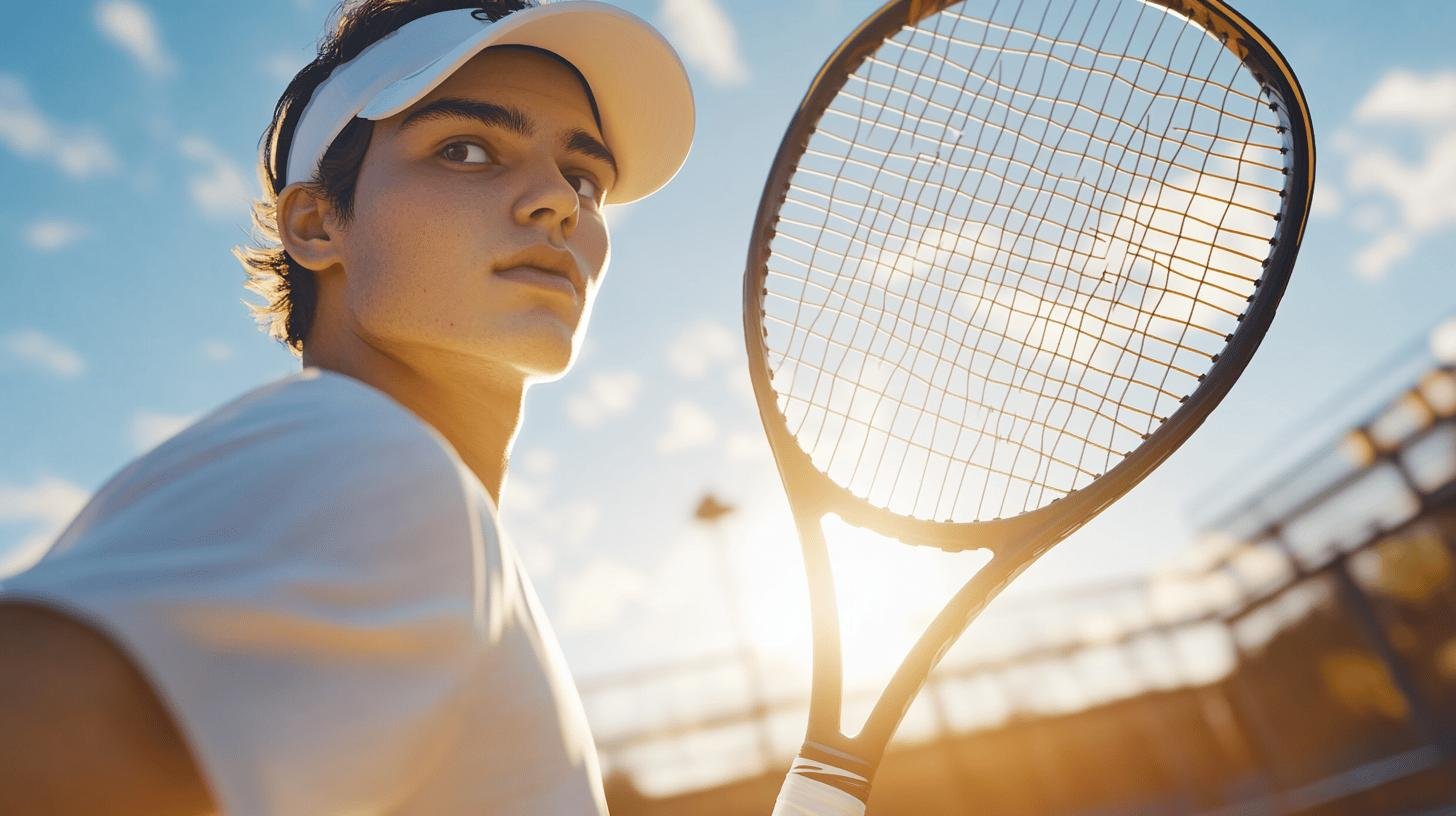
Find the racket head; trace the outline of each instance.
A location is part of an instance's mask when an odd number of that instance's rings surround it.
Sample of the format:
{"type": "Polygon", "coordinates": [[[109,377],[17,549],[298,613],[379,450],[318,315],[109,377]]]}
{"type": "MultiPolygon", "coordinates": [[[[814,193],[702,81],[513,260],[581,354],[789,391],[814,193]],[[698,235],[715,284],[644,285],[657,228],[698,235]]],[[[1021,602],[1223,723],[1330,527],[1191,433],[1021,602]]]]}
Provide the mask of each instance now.
{"type": "MultiPolygon", "coordinates": [[[[1012,4],[981,2],[946,2],[946,0],[894,0],[882,8],[844,41],[819,72],[792,120],[773,162],[755,220],[744,281],[744,328],[749,357],[749,369],[761,418],[787,489],[795,504],[816,507],[821,513],[833,512],[849,522],[910,543],[933,546],[948,550],[987,548],[999,557],[1034,558],[1140,482],[1193,433],[1235,383],[1267,331],[1290,276],[1308,214],[1310,197],[1313,190],[1315,147],[1308,109],[1297,78],[1273,43],[1254,26],[1219,0],[1121,0],[1107,5],[1105,2],[1096,5],[1117,7],[1119,10],[1131,9],[1143,15],[1137,25],[1152,25],[1145,20],[1155,20],[1166,27],[1164,17],[1173,18],[1183,42],[1196,42],[1201,50],[1216,44],[1222,65],[1230,61],[1241,70],[1236,80],[1244,97],[1249,95],[1249,89],[1257,89],[1257,106],[1243,98],[1244,106],[1252,109],[1232,115],[1247,118],[1251,112],[1264,118],[1259,122],[1263,143],[1245,146],[1236,163],[1239,172],[1245,172],[1245,159],[1271,159],[1279,168],[1278,172],[1262,169],[1263,182],[1277,175],[1279,191],[1275,194],[1257,190],[1259,182],[1250,182],[1242,191],[1235,183],[1234,195],[1254,191],[1264,193],[1261,205],[1271,210],[1267,215],[1267,239],[1243,234],[1250,231],[1240,218],[1238,226],[1226,230],[1221,225],[1213,229],[1213,240],[1234,236],[1246,251],[1251,243],[1266,243],[1257,262],[1243,258],[1249,270],[1257,270],[1245,276],[1256,282],[1249,286],[1247,295],[1219,291],[1218,303],[1205,304],[1195,298],[1193,309],[1226,309],[1236,301],[1242,310],[1218,329],[1222,337],[1202,338],[1198,348],[1176,348],[1163,355],[1169,358],[1160,362],[1166,367],[1192,370],[1187,364],[1202,354],[1205,367],[1195,378],[1180,373],[1186,382],[1185,392],[1171,390],[1158,396],[1144,423],[1118,421],[1120,417],[1138,417],[1136,409],[1113,418],[1117,446],[1109,445],[1106,470],[1081,468],[1074,479],[1053,486],[1050,479],[1041,480],[1042,495],[1034,502],[1023,502],[1023,507],[1002,507],[1003,512],[962,514],[941,501],[931,512],[915,512],[926,506],[912,507],[908,513],[902,501],[898,507],[892,499],[887,501],[884,490],[875,495],[876,485],[855,484],[856,475],[830,477],[825,471],[846,460],[834,461],[844,450],[830,450],[827,457],[806,440],[809,430],[793,426],[790,417],[795,399],[812,403],[816,395],[804,399],[791,393],[794,384],[776,389],[774,366],[780,367],[779,378],[786,363],[803,366],[804,359],[790,359],[795,342],[801,347],[825,338],[816,338],[813,323],[795,325],[776,339],[772,333],[783,325],[770,325],[781,316],[774,315],[776,301],[782,303],[786,285],[801,285],[807,291],[811,284],[820,284],[822,271],[832,277],[836,271],[814,267],[819,259],[841,264],[841,270],[847,261],[853,268],[845,291],[832,292],[825,298],[838,297],[841,305],[866,305],[854,302],[847,289],[858,285],[853,275],[865,272],[864,267],[881,265],[872,255],[875,241],[899,243],[899,255],[891,265],[907,256],[904,247],[919,241],[916,251],[924,255],[925,234],[933,231],[951,232],[943,227],[955,221],[929,207],[930,216],[915,224],[915,212],[926,210],[924,196],[913,204],[909,226],[900,233],[894,218],[886,219],[876,211],[884,208],[881,204],[872,204],[873,184],[891,175],[878,175],[871,180],[869,193],[860,192],[858,201],[852,185],[842,185],[839,189],[852,191],[843,198],[850,203],[830,201],[829,211],[842,204],[840,213],[825,214],[824,221],[830,231],[842,231],[858,217],[861,227],[866,217],[892,226],[880,228],[873,223],[849,243],[861,246],[858,258],[848,257],[851,253],[829,252],[810,258],[799,280],[781,274],[784,259],[803,262],[783,248],[794,240],[803,241],[802,228],[797,236],[784,228],[786,221],[801,225],[805,213],[814,209],[802,207],[793,212],[796,203],[822,203],[824,188],[805,184],[806,173],[823,174],[823,154],[814,157],[821,165],[806,171],[803,159],[813,147],[822,147],[826,142],[823,133],[831,133],[830,142],[844,142],[844,128],[824,127],[830,109],[854,93],[864,95],[871,84],[888,77],[888,82],[878,82],[893,87],[900,74],[885,70],[885,54],[897,50],[902,60],[920,43],[936,44],[937,35],[915,39],[928,23],[948,15],[974,12],[991,7],[995,11],[1012,4]],[[1130,441],[1130,433],[1141,437],[1130,441]],[[846,86],[855,85],[846,93],[846,86]]],[[[1167,232],[1166,214],[1154,203],[1154,212],[1140,224],[1136,207],[1109,215],[1114,222],[1128,223],[1146,229],[1148,226],[1167,232]]],[[[1152,280],[1158,273],[1148,273],[1139,281],[1135,260],[1114,274],[1127,285],[1154,288],[1152,280]]],[[[1007,85],[1001,68],[987,69],[984,61],[962,72],[967,79],[975,77],[984,84],[990,74],[993,83],[1007,85]]],[[[969,159],[973,163],[989,156],[983,163],[987,169],[1000,148],[967,151],[955,155],[953,148],[948,160],[942,163],[950,167],[956,160],[969,159]]],[[[1197,154],[1195,145],[1159,165],[1158,159],[1145,163],[1186,173],[1188,157],[1197,154]]],[[[1011,319],[1016,320],[1017,309],[984,297],[971,313],[992,314],[999,310],[1011,312],[1011,319]]],[[[892,427],[875,427],[875,418],[862,421],[868,430],[860,435],[873,443],[877,434],[884,448],[886,438],[894,436],[892,427]]],[[[957,329],[968,333],[974,329],[974,319],[945,321],[946,345],[959,339],[952,336],[957,329]]],[[[969,386],[978,384],[973,362],[961,375],[967,384],[961,393],[948,395],[962,403],[970,402],[969,386]]],[[[1194,186],[1194,203],[1202,207],[1214,196],[1203,191],[1202,184],[1223,174],[1199,175],[1194,186]]],[[[842,153],[847,165],[872,154],[884,144],[871,144],[866,138],[866,150],[856,155],[859,145],[849,147],[842,153]]],[[[924,459],[949,460],[951,463],[967,449],[958,443],[954,450],[943,445],[924,459]]],[[[955,261],[965,245],[958,243],[947,253],[936,247],[929,253],[935,263],[955,261]]],[[[1139,169],[1146,156],[1121,161],[1123,176],[1152,175],[1139,169]]],[[[1058,466],[1067,462],[1054,450],[1041,449],[1037,468],[1046,468],[1049,461],[1058,466]]],[[[1174,261],[1181,273],[1191,269],[1198,259],[1182,256],[1196,254],[1175,248],[1172,254],[1182,253],[1174,261]]],[[[1071,5],[1057,0],[1040,0],[1027,6],[1060,12],[1071,5]]],[[[820,405],[820,434],[836,414],[833,406],[820,405]]],[[[1201,230],[1192,246],[1210,243],[1206,225],[1201,225],[1196,214],[1192,225],[1201,230]]],[[[1064,263],[1058,274],[1087,276],[1088,268],[1064,263]]],[[[1156,329],[1132,332],[1151,347],[1159,338],[1156,329]]],[[[1056,411],[1047,411],[1039,418],[1043,432],[1057,422],[1056,411]]],[[[954,190],[947,200],[943,191],[935,193],[943,202],[968,197],[966,189],[954,190]]],[[[1201,114],[1209,103],[1205,95],[1187,106],[1201,114]]],[[[1073,392],[1068,413],[1078,413],[1082,396],[1073,392]]],[[[830,392],[852,379],[830,375],[830,392]]],[[[855,423],[843,416],[838,417],[840,433],[855,423]]],[[[906,143],[913,152],[925,146],[913,136],[906,143]]],[[[994,379],[981,376],[979,386],[995,388],[994,379]]],[[[977,264],[978,243],[969,251],[971,265],[977,264]]],[[[824,382],[824,371],[815,372],[815,390],[824,382]]],[[[1131,378],[1105,377],[1110,387],[1131,378]]],[[[910,374],[901,379],[914,380],[915,368],[922,359],[909,365],[910,374]]],[[[1165,273],[1164,278],[1179,280],[1174,289],[1182,286],[1182,276],[1165,273]]],[[[861,393],[850,383],[851,405],[861,393]]],[[[1023,128],[1038,117],[1022,114],[1023,128]]],[[[1177,185],[1158,185],[1158,196],[1177,185]]],[[[866,332],[872,342],[887,333],[866,332]]],[[[1220,288],[1235,277],[1219,276],[1220,288]]],[[[935,474],[936,468],[922,466],[922,474],[935,474]]],[[[850,334],[852,344],[858,341],[858,329],[850,334]]],[[[1133,249],[1148,251],[1146,240],[1133,249]]],[[[994,171],[980,173],[981,184],[994,171]]],[[[877,317],[882,322],[889,309],[882,309],[877,317]]],[[[1100,322],[1103,327],[1116,322],[1105,318],[1100,322]]],[[[904,419],[904,410],[888,424],[904,419]]],[[[1008,113],[1016,111],[1014,105],[1002,106],[1008,113]]],[[[833,310],[826,303],[820,317],[833,310]]],[[[1155,246],[1150,252],[1155,255],[1165,251],[1155,246]]],[[[864,364],[854,377],[864,377],[864,364]]],[[[891,486],[890,493],[910,483],[891,486]]],[[[1141,130],[1156,132],[1156,126],[1143,127],[1141,130]]],[[[942,389],[942,403],[951,389],[942,389]]],[[[942,294],[950,289],[948,284],[939,287],[942,294]]],[[[1099,415],[1091,420],[1109,424],[1099,415]]],[[[1002,387],[1003,393],[1015,390],[1008,385],[1002,387]]],[[[1209,150],[1216,155],[1228,147],[1209,150]]],[[[1049,223],[1051,219],[1042,218],[1039,227],[1049,223]]],[[[983,32],[995,31],[994,26],[985,26],[983,32]]],[[[1037,309],[1048,305],[1044,297],[1037,309]]],[[[1085,333],[1074,332],[1080,342],[1085,333]]],[[[862,451],[854,467],[864,460],[862,451]]],[[[996,352],[987,356],[999,362],[996,352]]],[[[866,274],[872,278],[876,270],[870,269],[866,274]]],[[[1011,94],[1021,93],[1025,88],[1017,88],[1011,94]]],[[[1117,194],[1112,184],[1107,192],[1117,194]]],[[[996,110],[994,103],[983,109],[996,110]]],[[[994,257],[988,266],[997,267],[994,257]]],[[[939,22],[937,32],[946,30],[939,22]]],[[[1139,127],[1124,128],[1135,133],[1139,127]]],[[[810,254],[822,252],[817,246],[810,254]]],[[[1221,140],[1211,140],[1216,148],[1221,140]]],[[[950,468],[940,468],[947,476],[950,468]]],[[[976,193],[968,194],[974,203],[976,193]]],[[[1127,246],[1139,242],[1123,241],[1127,246]]],[[[1006,258],[1017,253],[1005,252],[1006,258]]],[[[971,219],[961,219],[962,226],[971,219]]],[[[932,433],[939,433],[938,423],[932,433]]],[[[974,465],[960,471],[974,470],[974,465]]],[[[1117,224],[1110,233],[1116,235],[1117,224]]],[[[920,380],[931,380],[922,374],[920,380]]],[[[1006,420],[1004,413],[997,421],[1006,420]]]]}
{"type": "MultiPolygon", "coordinates": [[[[1237,380],[1267,332],[1291,274],[1307,218],[1315,171],[1315,148],[1309,112],[1297,78],[1276,46],[1244,17],[1219,0],[1116,0],[1078,7],[1117,7],[1167,17],[1204,47],[1212,43],[1224,64],[1233,59],[1244,88],[1251,88],[1261,120],[1272,132],[1257,149],[1270,152],[1277,179],[1267,205],[1266,233],[1233,228],[1245,250],[1250,239],[1265,245],[1251,263],[1250,285],[1225,333],[1203,349],[1207,362],[1173,405],[1142,429],[1134,443],[1103,471],[1049,499],[1005,513],[958,519],[956,512],[921,512],[875,494],[875,487],[826,474],[834,459],[800,438],[803,427],[794,427],[772,369],[785,363],[788,344],[771,336],[769,300],[782,291],[773,279],[786,212],[796,200],[798,174],[827,113],[860,71],[862,87],[884,48],[907,32],[942,14],[1010,7],[990,0],[891,0],[847,38],[819,71],[788,127],[772,165],[755,220],[744,280],[744,327],[750,373],[761,418],[797,520],[809,575],[815,640],[814,689],[807,737],[795,773],[864,800],[883,750],[927,676],[972,618],[1034,559],[1137,484],[1196,430],[1237,380]],[[851,739],[840,732],[841,675],[836,607],[820,520],[831,511],[850,523],[910,543],[949,550],[988,549],[994,555],[933,621],[903,661],[860,733],[851,739]]],[[[1067,0],[1035,0],[1015,5],[1045,10],[1070,10],[1067,0]]],[[[890,233],[871,230],[857,242],[865,248],[890,233]]],[[[1241,168],[1249,150],[1241,147],[1232,158],[1241,168]]],[[[1191,199],[1207,198],[1197,178],[1191,199]]],[[[786,814],[797,804],[780,800],[786,814]]],[[[868,194],[858,206],[871,210],[868,194]]],[[[834,204],[824,205],[826,224],[834,204]]],[[[1222,238],[1220,221],[1211,239],[1222,238]]],[[[813,272],[813,256],[803,266],[813,272]]]]}

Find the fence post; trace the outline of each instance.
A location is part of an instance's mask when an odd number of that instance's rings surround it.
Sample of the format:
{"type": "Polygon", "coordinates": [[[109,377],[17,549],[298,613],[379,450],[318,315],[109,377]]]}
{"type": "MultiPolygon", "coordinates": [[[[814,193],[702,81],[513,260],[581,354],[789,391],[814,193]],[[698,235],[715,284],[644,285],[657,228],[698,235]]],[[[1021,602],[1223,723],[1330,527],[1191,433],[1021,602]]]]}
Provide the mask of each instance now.
{"type": "Polygon", "coordinates": [[[1343,554],[1331,562],[1330,566],[1341,600],[1350,611],[1363,637],[1385,666],[1406,704],[1408,719],[1415,732],[1446,756],[1456,753],[1452,738],[1442,733],[1412,674],[1389,641],[1368,599],[1350,575],[1347,566],[1348,557],[1343,554]]]}
{"type": "Polygon", "coordinates": [[[1246,651],[1233,631],[1235,624],[1234,620],[1224,620],[1225,631],[1235,655],[1235,666],[1227,681],[1235,696],[1228,699],[1241,731],[1247,735],[1246,744],[1254,760],[1262,768],[1261,780],[1267,793],[1266,812],[1277,813],[1283,808],[1283,794],[1277,767],[1278,741],[1262,717],[1258,697],[1245,672],[1252,664],[1246,651]]]}

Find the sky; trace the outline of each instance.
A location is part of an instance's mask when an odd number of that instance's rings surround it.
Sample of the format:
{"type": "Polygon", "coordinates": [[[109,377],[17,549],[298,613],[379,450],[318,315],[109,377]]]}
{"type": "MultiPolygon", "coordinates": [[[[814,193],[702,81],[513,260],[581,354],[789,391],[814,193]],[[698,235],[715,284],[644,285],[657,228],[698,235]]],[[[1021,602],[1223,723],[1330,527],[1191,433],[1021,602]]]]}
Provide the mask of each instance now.
{"type": "MultiPolygon", "coordinates": [[[[0,574],[31,562],[94,491],[132,459],[226,400],[298,369],[298,359],[256,329],[244,305],[243,271],[229,249],[249,242],[248,200],[257,190],[257,144],[285,82],[308,60],[331,1],[287,0],[218,4],[174,0],[68,0],[11,7],[0,40],[0,328],[0,574]]],[[[570,375],[530,391],[502,503],[505,528],[523,556],[579,681],[723,650],[733,644],[735,607],[773,676],[802,676],[807,628],[796,542],[748,383],[741,328],[741,274],[759,192],[782,131],[825,56],[879,4],[874,0],[620,0],[667,35],[688,64],[698,103],[697,136],[688,162],[670,187],[646,201],[609,210],[614,252],[583,354],[570,375]],[[699,498],[709,491],[737,509],[712,531],[691,518],[699,498]]],[[[1391,0],[1376,14],[1356,0],[1244,0],[1236,5],[1279,45],[1301,79],[1313,112],[1319,155],[1314,208],[1296,269],[1276,321],[1248,371],[1196,436],[1130,494],[1033,566],[1007,594],[1038,593],[1157,568],[1180,558],[1220,509],[1236,505],[1305,449],[1324,443],[1407,380],[1432,354],[1428,337],[1456,306],[1456,3],[1391,0]]],[[[863,653],[879,654],[917,628],[902,611],[939,601],[976,563],[887,545],[830,525],[841,581],[867,599],[849,613],[880,622],[863,653]]]]}

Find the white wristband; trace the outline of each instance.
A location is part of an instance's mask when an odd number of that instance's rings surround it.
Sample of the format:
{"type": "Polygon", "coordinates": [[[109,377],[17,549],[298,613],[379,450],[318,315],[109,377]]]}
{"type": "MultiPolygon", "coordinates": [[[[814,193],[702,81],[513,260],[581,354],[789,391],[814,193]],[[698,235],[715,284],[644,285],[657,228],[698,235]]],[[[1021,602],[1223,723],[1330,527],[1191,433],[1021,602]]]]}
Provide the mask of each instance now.
{"type": "Polygon", "coordinates": [[[786,778],[775,805],[772,816],[865,816],[865,804],[853,795],[834,787],[803,775],[808,773],[849,778],[867,784],[868,780],[858,774],[797,756],[786,778]]]}

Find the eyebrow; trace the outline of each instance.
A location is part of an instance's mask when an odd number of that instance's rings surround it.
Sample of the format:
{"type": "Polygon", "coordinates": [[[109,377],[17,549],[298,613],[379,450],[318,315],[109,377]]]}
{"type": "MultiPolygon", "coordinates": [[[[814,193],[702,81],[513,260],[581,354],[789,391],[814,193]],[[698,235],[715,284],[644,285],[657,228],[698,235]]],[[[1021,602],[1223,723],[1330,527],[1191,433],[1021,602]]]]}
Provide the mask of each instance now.
{"type": "MultiPolygon", "coordinates": [[[[413,111],[397,126],[396,133],[402,133],[416,124],[429,120],[453,118],[477,121],[488,126],[503,129],[524,137],[534,137],[537,129],[533,120],[519,108],[482,101],[451,97],[443,97],[413,111]]],[[[615,175],[618,171],[618,165],[612,153],[602,142],[583,129],[575,128],[567,133],[563,143],[566,150],[602,161],[610,166],[615,175]]]]}

